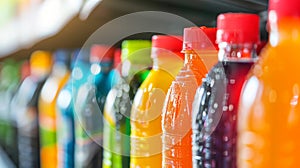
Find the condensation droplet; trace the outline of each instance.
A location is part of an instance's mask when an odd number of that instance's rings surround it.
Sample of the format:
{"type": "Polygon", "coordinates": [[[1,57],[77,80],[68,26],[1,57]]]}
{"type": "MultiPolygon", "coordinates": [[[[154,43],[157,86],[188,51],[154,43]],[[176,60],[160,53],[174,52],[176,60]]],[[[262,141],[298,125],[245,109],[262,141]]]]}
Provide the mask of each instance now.
{"type": "Polygon", "coordinates": [[[227,142],[229,140],[228,136],[223,136],[223,141],[227,142]]]}
{"type": "Polygon", "coordinates": [[[215,109],[218,108],[218,104],[216,103],[215,102],[213,106],[215,109]]]}
{"type": "Polygon", "coordinates": [[[229,106],[229,111],[233,111],[234,107],[231,103],[229,106]]]}

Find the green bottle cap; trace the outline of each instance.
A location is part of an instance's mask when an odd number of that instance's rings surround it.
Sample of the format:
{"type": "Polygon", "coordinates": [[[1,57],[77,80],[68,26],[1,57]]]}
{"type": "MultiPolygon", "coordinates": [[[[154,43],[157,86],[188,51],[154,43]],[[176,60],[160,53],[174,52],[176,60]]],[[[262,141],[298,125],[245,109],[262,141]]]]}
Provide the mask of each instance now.
{"type": "Polygon", "coordinates": [[[126,40],[122,42],[122,54],[121,52],[122,62],[126,61],[124,60],[128,60],[132,63],[135,64],[139,64],[152,65],[152,60],[150,56],[151,54],[151,42],[147,40],[126,40]]]}

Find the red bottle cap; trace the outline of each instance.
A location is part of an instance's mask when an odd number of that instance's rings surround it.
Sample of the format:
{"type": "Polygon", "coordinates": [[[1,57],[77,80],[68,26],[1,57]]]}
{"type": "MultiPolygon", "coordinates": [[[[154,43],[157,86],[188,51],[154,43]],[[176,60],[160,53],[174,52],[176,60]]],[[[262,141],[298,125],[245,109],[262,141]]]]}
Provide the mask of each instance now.
{"type": "Polygon", "coordinates": [[[237,13],[228,13],[224,14],[220,14],[217,19],[217,38],[216,42],[218,43],[222,42],[235,43],[257,43],[260,41],[259,24],[259,16],[255,14],[237,13]]]}
{"type": "Polygon", "coordinates": [[[26,60],[22,63],[21,70],[21,81],[23,81],[26,77],[30,75],[31,70],[30,69],[30,64],[28,60],[26,60]]]}
{"type": "Polygon", "coordinates": [[[184,54],[181,53],[182,45],[182,36],[178,36],[162,35],[154,35],[152,38],[152,43],[151,56],[152,58],[156,58],[159,55],[161,55],[167,51],[172,52],[183,59],[184,58],[184,54]]]}
{"type": "Polygon", "coordinates": [[[184,30],[184,34],[183,51],[196,50],[214,50],[218,49],[218,47],[216,43],[215,44],[216,38],[216,28],[208,28],[204,26],[200,27],[195,27],[185,28],[184,30]]]}
{"type": "Polygon", "coordinates": [[[300,1],[298,0],[269,0],[269,12],[274,11],[276,12],[277,16],[277,18],[286,17],[292,17],[290,16],[296,17],[300,17],[300,1]]]}
{"type": "Polygon", "coordinates": [[[108,61],[112,61],[114,56],[114,48],[110,46],[100,45],[94,45],[91,47],[90,60],[92,62],[97,62],[108,61]]]}
{"type": "Polygon", "coordinates": [[[121,63],[121,49],[116,49],[114,53],[114,68],[117,68],[121,63]]]}

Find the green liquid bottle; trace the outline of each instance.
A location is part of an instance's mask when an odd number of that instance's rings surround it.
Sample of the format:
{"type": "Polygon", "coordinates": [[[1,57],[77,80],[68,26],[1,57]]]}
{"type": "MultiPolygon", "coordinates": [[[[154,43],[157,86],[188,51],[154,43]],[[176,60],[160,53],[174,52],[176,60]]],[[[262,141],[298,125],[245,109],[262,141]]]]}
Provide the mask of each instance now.
{"type": "Polygon", "coordinates": [[[10,103],[19,85],[20,79],[20,63],[17,62],[11,59],[6,59],[3,63],[0,73],[0,144],[5,150],[12,159],[13,157],[13,162],[17,163],[17,159],[14,159],[15,157],[16,148],[14,147],[15,143],[14,133],[11,110],[10,107],[10,103]]]}
{"type": "Polygon", "coordinates": [[[123,167],[125,168],[130,166],[130,119],[130,115],[131,107],[134,96],[142,82],[146,79],[150,71],[150,66],[152,65],[152,61],[150,57],[151,43],[150,41],[142,40],[130,40],[122,42],[122,54],[121,77],[116,86],[111,89],[107,97],[104,109],[104,135],[103,144],[104,148],[103,157],[103,168],[116,168],[123,167]]]}

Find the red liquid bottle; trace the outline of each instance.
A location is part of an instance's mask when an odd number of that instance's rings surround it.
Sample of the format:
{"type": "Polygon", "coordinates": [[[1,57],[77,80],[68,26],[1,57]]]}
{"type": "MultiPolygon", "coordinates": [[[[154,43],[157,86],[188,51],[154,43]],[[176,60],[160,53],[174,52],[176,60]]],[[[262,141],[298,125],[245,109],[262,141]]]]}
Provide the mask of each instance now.
{"type": "Polygon", "coordinates": [[[256,14],[230,13],[218,15],[217,26],[217,42],[219,45],[219,61],[203,80],[202,86],[198,88],[195,98],[193,106],[193,167],[226,168],[236,168],[236,144],[237,132],[236,128],[237,120],[237,109],[241,90],[244,82],[249,71],[256,59],[256,47],[259,40],[259,18],[256,14]]]}

